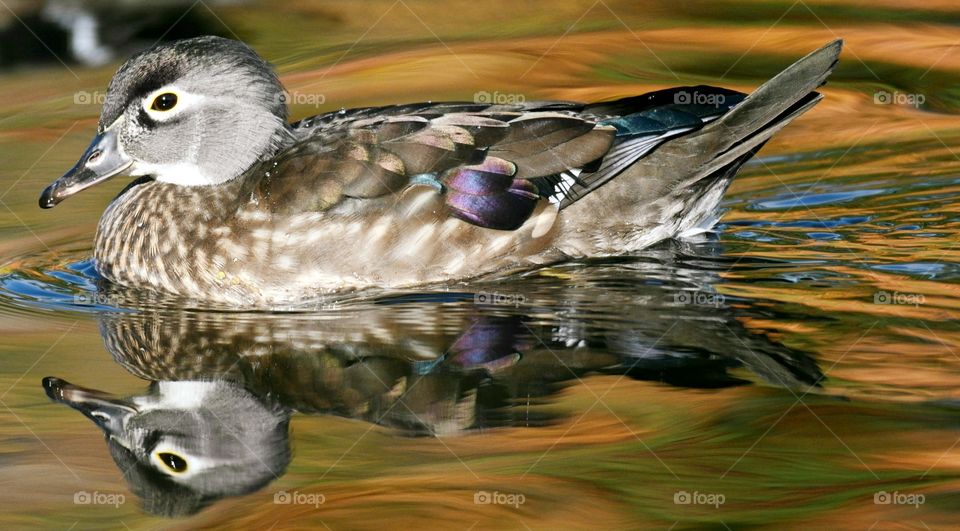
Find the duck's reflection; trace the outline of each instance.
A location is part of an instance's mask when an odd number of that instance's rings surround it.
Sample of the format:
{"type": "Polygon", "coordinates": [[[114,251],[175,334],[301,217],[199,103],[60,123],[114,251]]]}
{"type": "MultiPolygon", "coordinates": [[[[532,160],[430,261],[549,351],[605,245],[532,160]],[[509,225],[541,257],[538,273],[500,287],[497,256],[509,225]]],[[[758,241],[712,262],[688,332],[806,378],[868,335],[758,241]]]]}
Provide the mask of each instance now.
{"type": "Polygon", "coordinates": [[[251,393],[236,383],[226,381],[154,382],[145,395],[121,399],[102,392],[77,386],[60,379],[46,377],[43,383],[48,395],[57,402],[68,404],[88,417],[104,431],[110,453],[132,490],[142,501],[144,509],[149,513],[166,516],[189,515],[220,498],[248,493],[261,488],[284,472],[290,460],[288,436],[288,412],[251,393]]]}
{"type": "Polygon", "coordinates": [[[737,317],[761,311],[746,305],[677,303],[676,292],[689,282],[615,283],[603,276],[565,279],[561,296],[552,292],[554,284],[536,286],[522,308],[475,304],[473,296],[447,296],[435,301],[393,299],[346,311],[305,314],[254,314],[153,311],[107,313],[100,320],[106,348],[128,371],[152,383],[145,394],[122,400],[54,378],[43,380],[48,396],[83,413],[104,430],[112,456],[149,512],[171,516],[193,513],[217,499],[255,491],[283,473],[290,460],[288,421],[292,413],[337,415],[369,421],[407,434],[441,436],[491,427],[543,425],[555,420],[535,404],[542,404],[561,387],[589,374],[602,373],[704,388],[740,385],[755,379],[790,388],[807,389],[822,377],[811,358],[745,329],[737,317]],[[598,287],[604,286],[601,305],[617,312],[615,321],[596,314],[598,287]]]}

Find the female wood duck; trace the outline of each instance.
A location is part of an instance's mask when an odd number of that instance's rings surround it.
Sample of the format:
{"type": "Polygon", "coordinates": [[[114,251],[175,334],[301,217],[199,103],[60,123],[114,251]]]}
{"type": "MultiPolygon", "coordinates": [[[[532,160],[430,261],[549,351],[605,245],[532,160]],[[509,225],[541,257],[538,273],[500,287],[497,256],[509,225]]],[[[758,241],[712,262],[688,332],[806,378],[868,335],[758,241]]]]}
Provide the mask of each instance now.
{"type": "Polygon", "coordinates": [[[339,290],[380,286],[397,287],[463,279],[530,268],[571,258],[613,255],[637,251],[662,240],[707,230],[716,222],[715,209],[734,174],[775,132],[820,101],[817,91],[836,63],[842,43],[838,40],[796,62],[750,95],[708,86],[680,87],[604,103],[536,102],[508,105],[469,103],[426,103],[335,111],[288,124],[284,90],[270,66],[244,43],[215,37],[200,37],[156,46],[129,59],[111,80],[94,141],[73,168],[43,191],[39,205],[48,209],[76,192],[121,173],[139,177],[111,202],[100,220],[94,247],[95,267],[109,281],[205,300],[258,305],[339,290]]]}

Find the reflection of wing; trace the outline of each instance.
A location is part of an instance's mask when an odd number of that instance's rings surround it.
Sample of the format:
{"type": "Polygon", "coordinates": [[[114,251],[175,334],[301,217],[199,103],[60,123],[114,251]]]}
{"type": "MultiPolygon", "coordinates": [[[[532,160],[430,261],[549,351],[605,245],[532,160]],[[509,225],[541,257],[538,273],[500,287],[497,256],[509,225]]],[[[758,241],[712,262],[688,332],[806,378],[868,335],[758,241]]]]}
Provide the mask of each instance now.
{"type": "Polygon", "coordinates": [[[698,86],[697,90],[727,95],[724,105],[710,106],[674,103],[684,87],[608,103],[589,105],[553,102],[493,106],[467,103],[433,104],[428,103],[333,112],[308,119],[293,126],[300,142],[251,175],[258,180],[254,194],[260,205],[289,213],[337,209],[348,214],[384,205],[363,201],[401,193],[410,186],[431,186],[441,195],[448,214],[481,227],[506,230],[517,229],[530,216],[539,201],[554,201],[561,209],[598,187],[667,139],[695,130],[723,113],[742,98],[737,92],[698,86]]]}
{"type": "MultiPolygon", "coordinates": [[[[608,335],[605,346],[613,352],[621,354],[631,376],[641,379],[657,378],[675,385],[690,387],[720,387],[750,383],[728,373],[729,369],[742,366],[768,384],[785,388],[805,391],[820,385],[823,375],[816,363],[806,354],[773,341],[768,337],[745,330],[739,322],[732,318],[728,320],[697,319],[686,322],[677,321],[663,334],[657,326],[652,334],[644,330],[621,331],[608,335]]],[[[623,366],[612,368],[610,372],[617,373],[622,372],[623,366]]]]}

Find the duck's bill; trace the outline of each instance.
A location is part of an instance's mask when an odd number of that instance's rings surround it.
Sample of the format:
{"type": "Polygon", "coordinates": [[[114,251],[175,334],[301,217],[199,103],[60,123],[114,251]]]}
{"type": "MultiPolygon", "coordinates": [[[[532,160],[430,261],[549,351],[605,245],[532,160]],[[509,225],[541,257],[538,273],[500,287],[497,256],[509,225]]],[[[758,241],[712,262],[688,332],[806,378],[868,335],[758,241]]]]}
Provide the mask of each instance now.
{"type": "Polygon", "coordinates": [[[87,188],[121,173],[132,165],[133,161],[120,149],[116,130],[109,129],[95,137],[77,164],[64,175],[48,186],[41,195],[39,202],[40,208],[51,208],[55,206],[66,198],[87,188]]]}
{"type": "Polygon", "coordinates": [[[51,400],[68,405],[88,417],[109,435],[115,435],[121,433],[125,420],[137,412],[136,406],[131,402],[116,398],[107,393],[92,389],[84,388],[54,377],[45,377],[42,382],[47,395],[51,400]]]}

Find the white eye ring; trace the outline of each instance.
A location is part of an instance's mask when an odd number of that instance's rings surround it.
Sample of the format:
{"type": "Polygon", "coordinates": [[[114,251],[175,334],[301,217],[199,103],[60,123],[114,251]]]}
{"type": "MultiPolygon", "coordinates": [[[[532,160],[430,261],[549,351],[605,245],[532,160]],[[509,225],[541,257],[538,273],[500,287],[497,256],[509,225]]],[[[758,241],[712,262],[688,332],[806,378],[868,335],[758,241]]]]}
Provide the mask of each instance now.
{"type": "Polygon", "coordinates": [[[197,105],[204,98],[202,97],[182,90],[172,85],[168,85],[153,91],[143,98],[142,103],[142,107],[149,117],[154,120],[160,122],[166,121],[188,109],[197,105]],[[162,104],[167,103],[162,100],[172,100],[174,102],[166,109],[160,108],[162,104]]]}
{"type": "Polygon", "coordinates": [[[154,451],[151,457],[162,466],[165,471],[177,475],[182,475],[190,471],[188,459],[179,452],[172,450],[166,450],[164,451],[154,451]],[[181,470],[176,468],[182,466],[181,470]]]}
{"type": "Polygon", "coordinates": [[[224,464],[222,461],[202,456],[195,455],[178,445],[167,442],[162,442],[150,452],[149,459],[154,468],[175,481],[186,481],[198,474],[224,464]],[[185,467],[177,471],[175,464],[181,464],[185,467]],[[175,462],[180,459],[180,463],[175,462]]]}

